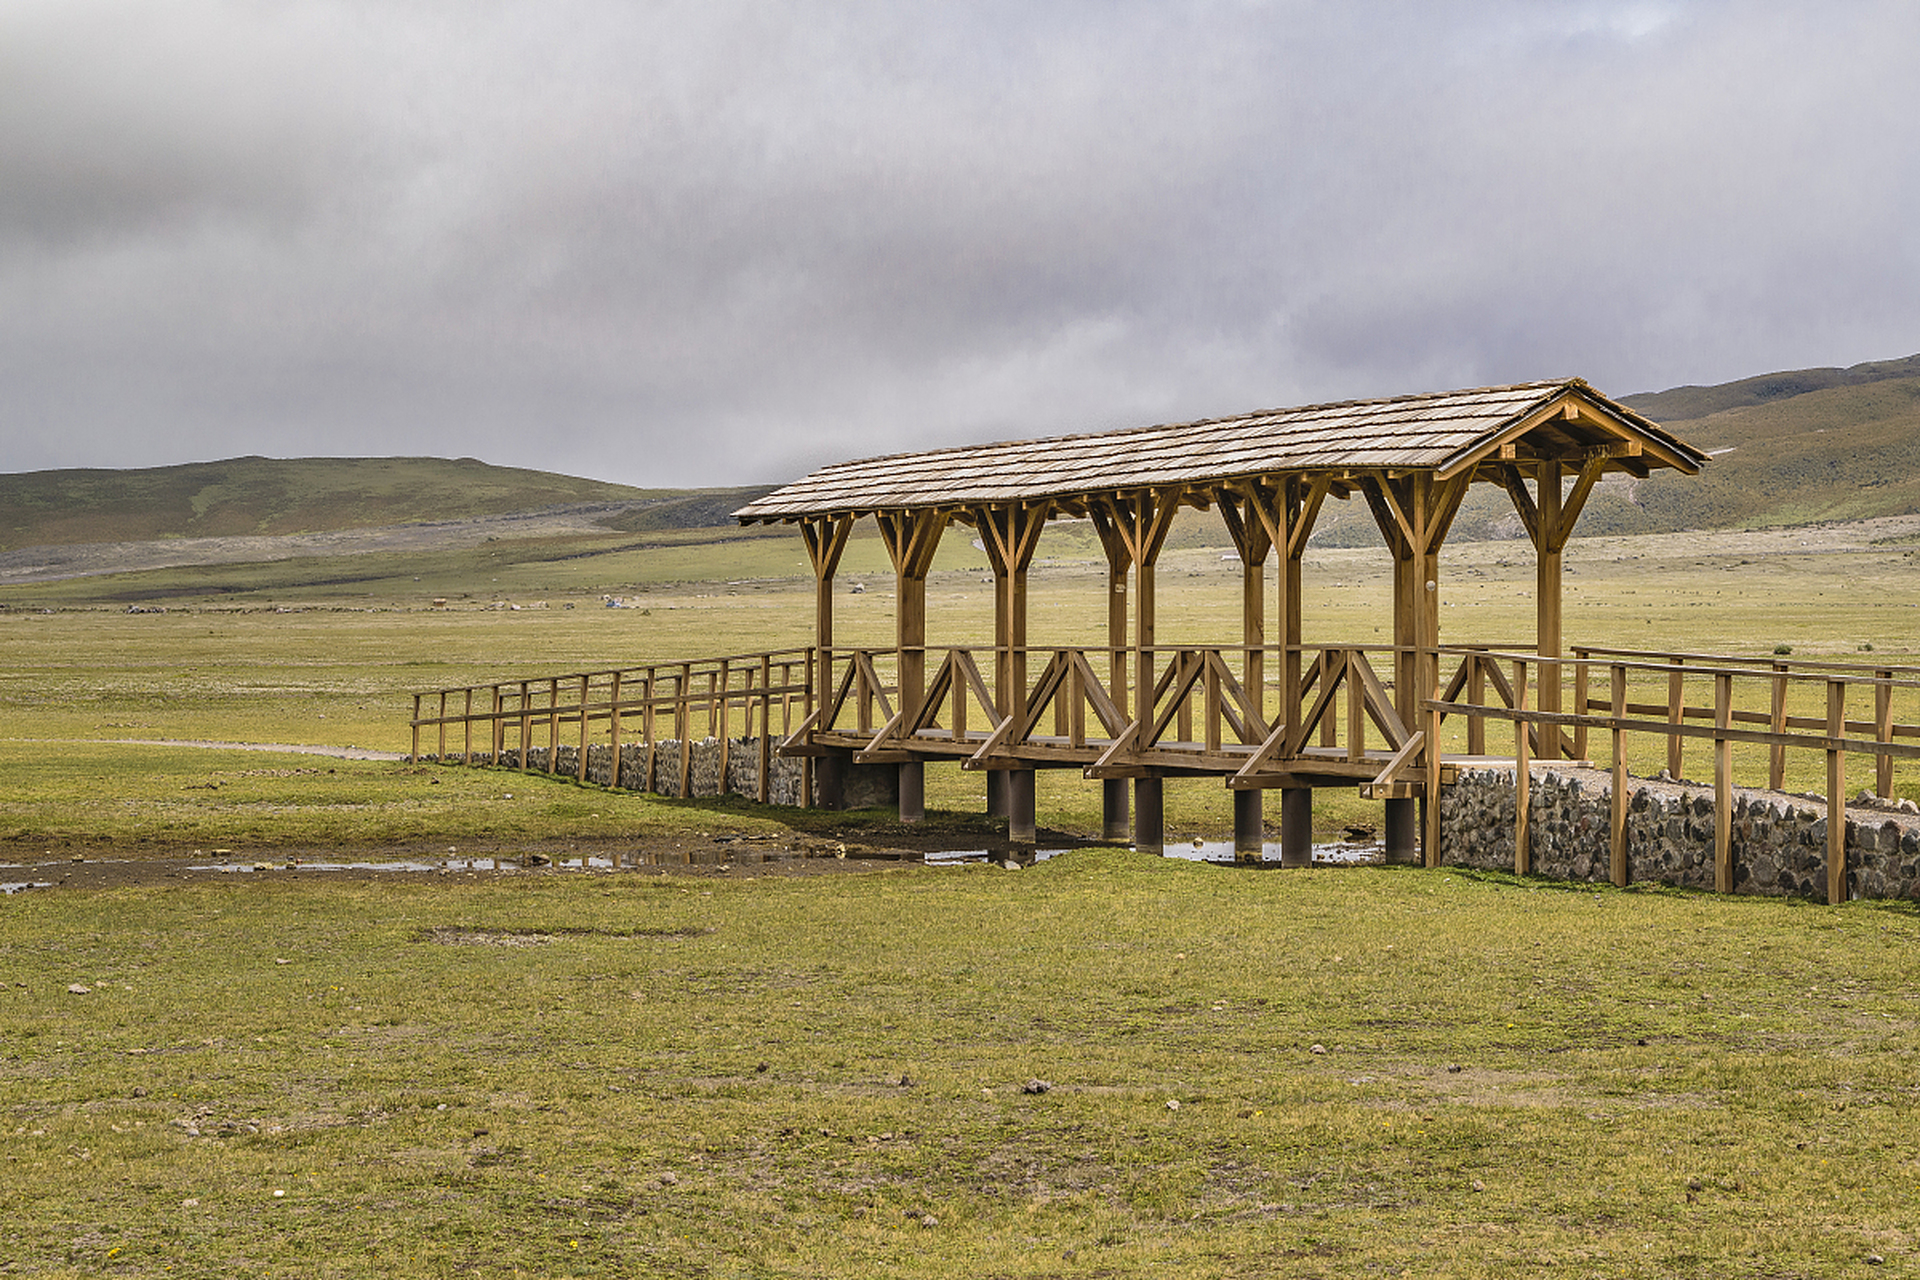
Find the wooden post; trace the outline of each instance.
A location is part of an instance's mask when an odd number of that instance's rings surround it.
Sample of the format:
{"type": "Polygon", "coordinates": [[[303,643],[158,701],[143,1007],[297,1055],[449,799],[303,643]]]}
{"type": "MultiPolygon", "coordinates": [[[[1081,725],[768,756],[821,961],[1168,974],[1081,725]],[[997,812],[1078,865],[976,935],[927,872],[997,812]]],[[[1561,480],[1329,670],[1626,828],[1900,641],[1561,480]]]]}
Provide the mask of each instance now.
{"type": "Polygon", "coordinates": [[[1840,679],[1829,679],[1827,683],[1827,842],[1826,855],[1829,905],[1839,905],[1847,900],[1845,777],[1844,753],[1840,745],[1846,733],[1845,708],[1846,686],[1840,679]]]}
{"type": "MultiPolygon", "coordinates": [[[[1679,725],[1684,721],[1684,658],[1676,655],[1670,659],[1671,669],[1668,680],[1668,720],[1670,724],[1679,725]]],[[[1675,781],[1683,777],[1683,736],[1676,734],[1668,734],[1668,772],[1675,781]]]]}
{"type": "MultiPolygon", "coordinates": [[[[1467,683],[1469,702],[1475,706],[1484,706],[1486,695],[1485,659],[1478,652],[1468,656],[1465,661],[1471,665],[1467,683]]],[[[1468,718],[1467,737],[1468,755],[1478,756],[1486,754],[1484,716],[1474,715],[1468,718]]]]}
{"type": "Polygon", "coordinates": [[[519,739],[519,769],[524,772],[528,767],[528,756],[531,720],[530,691],[530,682],[521,681],[518,705],[520,714],[518,719],[519,739]]]}
{"type": "MultiPolygon", "coordinates": [[[[1563,536],[1562,531],[1562,465],[1558,459],[1546,459],[1539,464],[1536,485],[1538,516],[1543,536],[1536,550],[1537,651],[1543,659],[1557,659],[1562,653],[1563,536]]],[[[1560,667],[1557,662],[1543,660],[1538,675],[1538,707],[1544,713],[1558,713],[1562,707],[1560,667]]],[[[1537,726],[1541,757],[1551,762],[1561,759],[1562,730],[1557,724],[1543,723],[1537,726]]]]}
{"type": "MultiPolygon", "coordinates": [[[[1770,729],[1775,734],[1782,734],[1786,731],[1789,664],[1777,661],[1773,663],[1771,718],[1770,729]]],[[[1769,748],[1769,764],[1768,787],[1773,790],[1781,790],[1784,784],[1785,746],[1776,742],[1769,748]]]]}
{"type": "MultiPolygon", "coordinates": [[[[1440,753],[1437,746],[1430,746],[1425,791],[1424,815],[1425,821],[1422,844],[1423,859],[1426,867],[1437,868],[1442,864],[1442,770],[1440,766],[1440,753]]],[[[1426,717],[1427,739],[1429,744],[1438,744],[1444,715],[1437,707],[1429,710],[1426,717]]],[[[1437,702],[1442,691],[1436,688],[1433,700],[1437,702]]]]}
{"type": "MultiPolygon", "coordinates": [[[[1125,540],[1115,525],[1110,509],[1100,505],[1092,505],[1088,513],[1100,538],[1107,565],[1107,602],[1108,690],[1110,697],[1124,706],[1127,690],[1128,652],[1128,577],[1131,561],[1125,540]]],[[[1128,788],[1126,779],[1103,779],[1102,784],[1102,839],[1110,841],[1127,840],[1130,828],[1128,788]]]]}
{"type": "MultiPolygon", "coordinates": [[[[1089,509],[1101,512],[1095,517],[1097,528],[1102,520],[1111,533],[1126,549],[1133,570],[1135,587],[1132,667],[1134,719],[1143,727],[1153,723],[1153,690],[1157,675],[1154,652],[1155,628],[1155,564],[1184,492],[1176,488],[1163,490],[1144,489],[1091,501],[1089,509]]],[[[1145,851],[1164,852],[1164,817],[1160,777],[1136,777],[1134,785],[1134,846],[1145,851]]],[[[1126,706],[1124,687],[1111,690],[1115,704],[1126,706]]]]}
{"type": "Polygon", "coordinates": [[[1717,892],[1730,893],[1734,887],[1734,872],[1731,845],[1733,796],[1732,777],[1732,742],[1722,735],[1731,727],[1732,676],[1728,671],[1715,672],[1715,725],[1714,752],[1715,821],[1714,847],[1715,887],[1717,892]]]}
{"type": "Polygon", "coordinates": [[[1626,716],[1627,672],[1625,665],[1617,663],[1611,667],[1611,714],[1612,786],[1610,823],[1610,867],[1612,884],[1623,888],[1628,882],[1629,871],[1627,837],[1628,800],[1626,792],[1628,780],[1622,724],[1626,716]]]}
{"type": "Polygon", "coordinates": [[[612,673],[609,698],[610,706],[610,752],[609,787],[616,789],[622,785],[622,736],[621,703],[623,671],[617,670],[612,673]]]}
{"type": "Polygon", "coordinates": [[[420,759],[419,742],[420,738],[419,727],[422,703],[424,695],[416,692],[413,696],[413,708],[411,742],[410,763],[419,763],[420,759]]]}
{"type": "MultiPolygon", "coordinates": [[[[770,777],[772,758],[772,731],[770,692],[772,680],[771,654],[762,654],[760,661],[761,708],[758,743],[758,773],[756,785],[756,800],[763,805],[770,801],[771,789],[770,777]]],[[[782,683],[788,683],[787,677],[783,674],[782,683]]]]}
{"type": "MultiPolygon", "coordinates": [[[[1574,654],[1578,664],[1574,671],[1574,712],[1584,717],[1589,711],[1589,659],[1590,651],[1583,647],[1575,647],[1574,654]]],[[[1583,723],[1575,727],[1572,754],[1573,758],[1583,760],[1588,759],[1588,727],[1583,723]]]]}
{"type": "MultiPolygon", "coordinates": [[[[1514,868],[1516,874],[1524,875],[1530,873],[1530,775],[1529,726],[1524,719],[1515,719],[1515,802],[1516,806],[1514,868]]],[[[1525,712],[1528,708],[1528,674],[1525,662],[1517,660],[1512,663],[1516,711],[1525,712]]]]}
{"type": "Polygon", "coordinates": [[[547,743],[547,771],[550,775],[557,773],[558,754],[559,708],[558,703],[559,677],[553,677],[549,683],[549,708],[547,743]]]}
{"type": "MultiPolygon", "coordinates": [[[[896,572],[896,664],[900,711],[910,725],[919,714],[924,703],[926,671],[926,580],[948,516],[944,510],[883,513],[878,517],[882,537],[896,572]]],[[[924,762],[916,759],[899,764],[898,818],[903,823],[918,823],[924,819],[924,762]]]]}
{"type": "MultiPolygon", "coordinates": [[[[815,641],[810,659],[808,713],[829,707],[833,696],[834,641],[833,580],[853,525],[852,514],[813,516],[799,523],[816,581],[815,641]]],[[[821,807],[835,807],[827,802],[839,794],[837,759],[830,761],[805,757],[802,804],[810,807],[816,803],[816,790],[821,807]]]]}
{"type": "Polygon", "coordinates": [[[463,765],[472,766],[472,721],[473,687],[468,687],[465,691],[465,701],[463,715],[463,765]]]}
{"type": "MultiPolygon", "coordinates": [[[[1893,689],[1892,682],[1894,672],[1890,669],[1876,670],[1875,708],[1876,741],[1886,745],[1893,741],[1892,702],[1893,689]]],[[[1893,757],[1886,754],[1876,755],[1876,795],[1891,799],[1893,788],[1893,757]]]]}
{"type": "Polygon", "coordinates": [[[590,680],[589,675],[583,674],[580,678],[580,719],[576,766],[576,783],[585,784],[587,777],[587,760],[589,747],[588,734],[589,715],[587,709],[590,680]]]}

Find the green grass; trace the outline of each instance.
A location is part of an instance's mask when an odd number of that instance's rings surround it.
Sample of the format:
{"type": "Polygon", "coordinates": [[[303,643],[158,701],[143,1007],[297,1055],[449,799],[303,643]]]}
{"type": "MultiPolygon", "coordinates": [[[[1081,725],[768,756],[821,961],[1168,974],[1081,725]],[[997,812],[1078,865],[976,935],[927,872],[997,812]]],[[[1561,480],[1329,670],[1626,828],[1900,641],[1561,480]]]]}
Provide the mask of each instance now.
{"type": "Polygon", "coordinates": [[[17,1274],[167,1275],[1360,1276],[1858,1274],[1876,1254],[1901,1275],[1920,1258],[1911,1216],[1920,1168],[1910,1109],[1920,1076],[1911,911],[1547,887],[1498,877],[1409,871],[1256,873],[1087,851],[1014,874],[984,867],[750,881],[559,873],[385,884],[227,883],[8,900],[0,942],[7,1036],[0,1062],[0,1124],[7,1136],[0,1237],[17,1274]]]}
{"type": "MultiPolygon", "coordinates": [[[[30,1275],[1342,1276],[1837,1275],[1919,1269],[1915,914],[1895,904],[1834,907],[1412,870],[1254,872],[1086,849],[1017,873],[976,866],[785,878],[543,872],[351,882],[318,874],[93,891],[37,890],[0,900],[0,1259],[30,1275]]],[[[226,596],[174,594],[162,615],[13,590],[0,617],[0,847],[11,862],[75,848],[139,857],[476,843],[550,850],[569,841],[695,842],[718,832],[884,845],[901,834],[885,812],[830,815],[615,794],[537,775],[126,744],[170,737],[404,749],[414,690],[806,642],[812,602],[791,537],[718,545],[691,536],[594,557],[511,543],[334,587],[300,575],[226,596]],[[618,590],[643,607],[599,609],[598,592],[618,590]],[[423,592],[469,598],[435,610],[423,592]]],[[[1911,662],[1912,551],[1812,535],[1764,554],[1739,536],[1581,541],[1570,552],[1567,633],[1581,643],[1850,658],[1911,662]]],[[[1531,558],[1512,544],[1461,544],[1445,557],[1443,639],[1529,640],[1531,558]]],[[[1033,576],[1035,642],[1098,643],[1104,572],[1071,526],[1048,534],[1033,576]]],[[[1317,641],[1377,642],[1391,575],[1379,554],[1351,549],[1310,558],[1307,635],[1317,641]]],[[[1202,543],[1169,552],[1160,576],[1162,637],[1215,643],[1238,629],[1238,569],[1202,543]]],[[[939,638],[978,642],[991,633],[991,592],[957,536],[928,592],[939,638]]],[[[891,584],[875,541],[860,541],[835,604],[843,643],[892,642],[891,584]]],[[[974,848],[990,840],[979,776],[929,770],[933,826],[974,848]]],[[[1098,789],[1069,771],[1040,776],[1040,824],[1068,835],[1097,831],[1098,789]]],[[[1169,838],[1226,834],[1229,794],[1215,781],[1169,786],[1169,838]]],[[[1322,793],[1321,830],[1379,817],[1379,806],[1322,793]]]]}

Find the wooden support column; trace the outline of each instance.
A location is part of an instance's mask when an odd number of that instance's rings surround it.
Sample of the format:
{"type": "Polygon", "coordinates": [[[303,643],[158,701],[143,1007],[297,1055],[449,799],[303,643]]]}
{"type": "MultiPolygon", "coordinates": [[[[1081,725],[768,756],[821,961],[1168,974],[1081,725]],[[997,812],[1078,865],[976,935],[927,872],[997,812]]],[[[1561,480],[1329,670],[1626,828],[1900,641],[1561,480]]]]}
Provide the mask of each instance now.
{"type": "MultiPolygon", "coordinates": [[[[1278,503],[1271,487],[1251,482],[1239,487],[1222,487],[1216,495],[1219,510],[1242,565],[1242,643],[1245,648],[1243,686],[1262,716],[1266,717],[1267,701],[1265,683],[1265,565],[1275,543],[1272,512],[1278,503]]],[[[1234,791],[1234,851],[1237,860],[1259,862],[1264,854],[1264,793],[1256,788],[1234,791]]]]}
{"type": "MultiPolygon", "coordinates": [[[[926,676],[926,580],[948,516],[940,509],[877,513],[880,531],[896,573],[896,657],[899,709],[909,724],[919,714],[924,700],[926,676]]],[[[899,763],[898,819],[903,823],[917,823],[924,819],[924,762],[918,759],[899,763]]]]}
{"type": "MultiPolygon", "coordinates": [[[[1117,701],[1124,703],[1127,689],[1129,611],[1128,584],[1131,556],[1124,538],[1116,527],[1110,507],[1090,505],[1089,515],[1101,541],[1107,564],[1107,640],[1109,659],[1108,693],[1117,701]]],[[[1130,837],[1130,818],[1127,780],[1122,778],[1102,779],[1102,840],[1123,841],[1130,837]]]]}
{"type": "MultiPolygon", "coordinates": [[[[811,561],[816,582],[816,614],[813,679],[808,696],[808,712],[828,707],[833,697],[833,581],[854,522],[851,515],[812,516],[800,522],[801,533],[811,561]]],[[[844,758],[820,757],[814,764],[813,784],[802,803],[835,810],[844,804],[844,758]]]]}
{"type": "MultiPolygon", "coordinates": [[[[1027,575],[1043,527],[1052,510],[1052,502],[1044,500],[974,508],[971,515],[995,575],[996,709],[1004,716],[1024,717],[1027,703],[1027,575]]],[[[1009,817],[1010,827],[1017,819],[1018,787],[1023,784],[1031,796],[1032,776],[1020,783],[1008,777],[1005,770],[993,770],[988,777],[988,814],[1009,817]]]]}
{"type": "Polygon", "coordinates": [[[1846,732],[1845,705],[1847,686],[1841,679],[1828,679],[1827,684],[1827,708],[1826,735],[1828,739],[1826,780],[1827,784],[1826,853],[1828,900],[1830,905],[1839,905],[1847,901],[1845,762],[1841,744],[1846,732]]]}
{"type": "MultiPolygon", "coordinates": [[[[1523,473],[1513,464],[1501,468],[1501,483],[1507,491],[1536,551],[1536,651],[1542,658],[1538,688],[1538,708],[1556,714],[1562,709],[1560,664],[1551,660],[1563,657],[1563,552],[1583,507],[1605,469],[1607,457],[1603,454],[1585,458],[1571,491],[1563,497],[1565,469],[1561,458],[1543,458],[1533,465],[1535,492],[1529,495],[1523,473]]],[[[1565,734],[1558,725],[1539,724],[1535,736],[1542,758],[1554,762],[1564,755],[1565,734]]]]}
{"type": "MultiPolygon", "coordinates": [[[[1098,508],[1127,551],[1134,577],[1134,626],[1132,660],[1133,705],[1136,722],[1143,727],[1152,724],[1155,665],[1152,649],[1155,631],[1155,565],[1172,520],[1184,495],[1182,488],[1139,490],[1098,498],[1089,503],[1090,509],[1098,508]]],[[[1162,782],[1159,776],[1139,776],[1134,785],[1134,847],[1154,853],[1164,853],[1162,782]]],[[[1112,692],[1116,703],[1124,704],[1124,690],[1116,687],[1112,692]]]]}
{"type": "MultiPolygon", "coordinates": [[[[1395,710],[1408,729],[1422,722],[1422,702],[1438,696],[1439,592],[1439,552],[1471,479],[1466,474],[1439,482],[1430,471],[1396,475],[1381,471],[1362,477],[1361,487],[1394,559],[1395,710]]],[[[1413,798],[1386,800],[1388,830],[1399,832],[1418,825],[1413,798]]],[[[1442,744],[1434,733],[1423,750],[1425,769],[1438,775],[1442,744]]],[[[1427,850],[1426,862],[1436,866],[1437,850],[1427,850]]]]}

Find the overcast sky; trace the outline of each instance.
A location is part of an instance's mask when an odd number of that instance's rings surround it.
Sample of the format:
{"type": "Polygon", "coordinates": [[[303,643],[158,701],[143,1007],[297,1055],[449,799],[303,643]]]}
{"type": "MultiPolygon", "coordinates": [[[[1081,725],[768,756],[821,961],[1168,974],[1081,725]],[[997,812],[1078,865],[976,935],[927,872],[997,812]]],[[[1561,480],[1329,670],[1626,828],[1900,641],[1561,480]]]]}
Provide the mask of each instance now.
{"type": "Polygon", "coordinates": [[[825,461],[917,448],[1194,418],[1268,407],[1578,374],[1612,395],[1920,352],[1920,5],[1910,0],[1198,0],[929,3],[583,0],[0,0],[0,471],[156,465],[243,455],[467,456],[649,486],[788,480],[825,461]]]}

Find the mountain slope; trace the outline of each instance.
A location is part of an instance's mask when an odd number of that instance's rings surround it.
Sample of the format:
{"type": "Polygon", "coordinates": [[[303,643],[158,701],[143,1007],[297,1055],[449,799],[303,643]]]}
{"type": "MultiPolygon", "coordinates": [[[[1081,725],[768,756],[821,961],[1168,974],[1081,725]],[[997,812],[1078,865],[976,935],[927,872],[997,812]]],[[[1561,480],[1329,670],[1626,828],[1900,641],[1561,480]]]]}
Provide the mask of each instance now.
{"type": "Polygon", "coordinates": [[[178,538],[309,533],[512,514],[585,503],[619,504],[614,519],[659,507],[656,527],[683,527],[690,523],[715,523],[709,507],[738,505],[761,490],[649,490],[525,469],[492,466],[472,459],[392,458],[370,459],[246,459],[132,470],[60,470],[0,475],[0,549],[178,538]]]}

